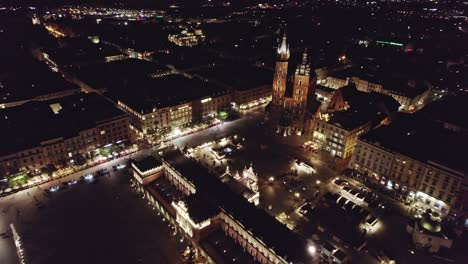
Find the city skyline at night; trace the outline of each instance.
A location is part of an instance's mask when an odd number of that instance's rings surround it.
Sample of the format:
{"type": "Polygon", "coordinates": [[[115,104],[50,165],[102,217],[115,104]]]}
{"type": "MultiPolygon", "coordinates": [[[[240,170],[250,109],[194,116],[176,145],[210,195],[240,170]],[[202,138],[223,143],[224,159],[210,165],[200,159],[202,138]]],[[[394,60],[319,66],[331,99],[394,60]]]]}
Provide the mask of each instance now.
{"type": "Polygon", "coordinates": [[[105,0],[11,1],[0,4],[0,208],[0,263],[260,263],[264,264],[295,263],[467,263],[468,171],[465,152],[468,148],[468,8],[464,1],[333,1],[329,0],[311,1],[109,1],[105,0]]]}

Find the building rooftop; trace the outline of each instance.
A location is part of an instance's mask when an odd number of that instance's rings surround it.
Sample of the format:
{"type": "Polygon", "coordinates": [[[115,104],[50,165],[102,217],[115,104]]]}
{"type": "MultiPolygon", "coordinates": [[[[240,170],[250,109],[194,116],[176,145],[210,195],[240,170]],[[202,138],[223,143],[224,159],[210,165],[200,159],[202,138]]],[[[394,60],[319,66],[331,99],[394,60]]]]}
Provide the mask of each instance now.
{"type": "Polygon", "coordinates": [[[345,253],[341,250],[339,249],[332,255],[336,258],[341,261],[345,261],[343,260],[347,257],[346,253],[345,253]]]}
{"type": "MultiPolygon", "coordinates": [[[[340,94],[349,107],[346,111],[336,111],[332,113],[332,116],[328,122],[329,123],[347,130],[352,130],[368,122],[375,126],[387,117],[391,116],[391,114],[398,111],[399,103],[390,96],[380,94],[373,92],[369,93],[358,91],[354,85],[350,85],[337,89],[335,96],[339,97],[340,94]]],[[[334,102],[329,103],[333,104],[334,102]]]]}
{"type": "Polygon", "coordinates": [[[461,130],[468,131],[468,115],[464,114],[468,112],[468,95],[459,95],[455,96],[447,96],[437,101],[432,102],[421,110],[421,114],[428,118],[437,122],[444,123],[459,127],[461,130]]]}
{"type": "Polygon", "coordinates": [[[152,56],[153,59],[159,63],[173,65],[175,68],[189,71],[193,68],[210,67],[223,62],[216,53],[210,52],[205,48],[201,47],[172,47],[171,49],[154,53],[152,56]]]}
{"type": "Polygon", "coordinates": [[[257,263],[251,255],[247,252],[237,243],[230,237],[226,235],[223,231],[218,230],[211,233],[202,241],[202,245],[205,250],[207,250],[210,256],[216,258],[213,260],[217,263],[233,263],[252,264],[257,263]]]}
{"type": "Polygon", "coordinates": [[[326,241],[322,243],[322,248],[323,248],[329,252],[333,252],[336,248],[327,241],[326,241]]]}
{"type": "Polygon", "coordinates": [[[219,86],[211,82],[203,81],[197,78],[189,78],[183,75],[175,74],[154,78],[146,77],[129,79],[124,82],[108,87],[109,94],[114,98],[126,104],[140,112],[150,112],[155,108],[161,108],[178,105],[208,96],[217,96],[228,93],[228,89],[219,86]]]}
{"type": "Polygon", "coordinates": [[[374,92],[367,93],[360,91],[353,85],[349,85],[337,89],[342,95],[344,100],[347,102],[350,108],[357,109],[379,109],[383,111],[387,112],[387,114],[398,111],[400,105],[393,97],[378,93],[374,92]]]}
{"type": "Polygon", "coordinates": [[[404,96],[409,98],[413,98],[418,96],[430,89],[430,85],[426,82],[418,80],[412,80],[392,78],[388,78],[383,81],[383,88],[392,91],[392,93],[404,96]]]}
{"type": "Polygon", "coordinates": [[[186,203],[190,217],[195,223],[200,223],[218,214],[220,209],[215,205],[213,205],[211,201],[207,200],[205,196],[198,194],[194,194],[185,198],[186,203]]]}
{"type": "Polygon", "coordinates": [[[184,155],[178,149],[173,149],[162,155],[163,159],[169,163],[185,177],[195,185],[199,194],[204,195],[211,201],[231,215],[238,221],[243,224],[246,229],[251,231],[255,236],[262,240],[265,244],[274,249],[276,253],[289,261],[303,261],[307,259],[306,254],[306,247],[305,240],[282,224],[263,210],[257,208],[242,197],[233,192],[214,175],[210,174],[207,169],[203,167],[184,155]]]}
{"type": "Polygon", "coordinates": [[[157,77],[150,77],[150,75],[169,71],[167,67],[151,62],[140,60],[131,59],[127,60],[86,66],[78,72],[78,78],[92,87],[97,89],[102,88],[106,89],[110,98],[120,101],[139,112],[143,113],[152,112],[154,108],[162,108],[189,102],[193,100],[209,96],[217,96],[229,92],[228,88],[220,86],[212,82],[205,81],[198,78],[192,78],[179,74],[170,74],[157,77]]]}
{"type": "MultiPolygon", "coordinates": [[[[327,123],[331,124],[337,127],[339,127],[345,130],[350,131],[359,127],[375,119],[375,117],[371,116],[370,113],[357,110],[348,110],[344,111],[338,111],[333,113],[331,117],[327,123]]],[[[382,114],[375,113],[375,115],[381,116],[382,120],[386,117],[382,114]]]]}
{"type": "Polygon", "coordinates": [[[32,57],[19,55],[12,60],[7,59],[5,60],[0,57],[0,104],[33,99],[47,95],[66,91],[75,90],[78,92],[78,87],[75,85],[68,82],[58,73],[53,72],[44,62],[36,61],[32,57]]]}
{"type": "Polygon", "coordinates": [[[320,85],[316,85],[316,90],[321,90],[328,93],[332,93],[336,91],[336,89],[331,88],[324,86],[320,85]]]}
{"type": "Polygon", "coordinates": [[[160,160],[159,160],[155,157],[151,155],[149,155],[147,156],[137,160],[132,160],[132,163],[142,172],[143,172],[162,166],[162,164],[160,160]]]}
{"type": "Polygon", "coordinates": [[[124,60],[105,63],[101,63],[83,66],[76,72],[76,77],[95,89],[107,88],[124,83],[128,80],[134,78],[145,77],[151,74],[155,74],[171,70],[169,68],[150,61],[135,59],[128,59],[124,60]]]}
{"type": "Polygon", "coordinates": [[[19,106],[4,109],[0,109],[0,127],[2,127],[2,136],[0,140],[1,147],[0,154],[10,154],[28,148],[36,146],[42,141],[63,137],[66,138],[78,136],[78,132],[95,127],[100,122],[118,117],[125,116],[124,112],[116,108],[113,104],[97,94],[90,93],[88,94],[78,94],[47,101],[29,102],[19,106]]]}
{"type": "Polygon", "coordinates": [[[115,47],[98,43],[94,44],[89,39],[85,38],[69,38],[60,40],[61,44],[59,48],[47,48],[43,51],[49,55],[50,59],[62,66],[81,65],[99,62],[104,62],[106,56],[112,56],[121,55],[122,53],[115,47]]]}
{"type": "Polygon", "coordinates": [[[421,115],[414,115],[399,113],[398,117],[389,126],[382,126],[370,132],[361,138],[362,140],[381,147],[394,151],[423,162],[431,162],[445,166],[452,169],[467,173],[466,172],[468,168],[465,157],[457,150],[468,148],[468,137],[466,132],[457,132],[444,128],[441,124],[422,118],[421,115]]]}
{"type": "Polygon", "coordinates": [[[330,76],[341,79],[345,79],[349,78],[354,77],[374,83],[382,85],[384,89],[389,90],[393,92],[410,98],[414,98],[429,89],[428,84],[422,81],[418,80],[410,80],[406,78],[401,77],[389,76],[385,73],[374,73],[370,70],[365,68],[348,68],[343,70],[330,73],[330,76]]]}
{"type": "Polygon", "coordinates": [[[263,68],[254,67],[247,64],[226,63],[218,66],[193,71],[192,74],[200,76],[207,79],[221,83],[227,86],[237,90],[245,90],[261,86],[267,85],[271,85],[272,80],[273,76],[273,72],[267,69],[263,68]]]}
{"type": "Polygon", "coordinates": [[[180,191],[165,177],[158,177],[158,178],[150,183],[150,186],[156,190],[166,201],[169,204],[183,200],[184,200],[184,194],[180,191]]]}

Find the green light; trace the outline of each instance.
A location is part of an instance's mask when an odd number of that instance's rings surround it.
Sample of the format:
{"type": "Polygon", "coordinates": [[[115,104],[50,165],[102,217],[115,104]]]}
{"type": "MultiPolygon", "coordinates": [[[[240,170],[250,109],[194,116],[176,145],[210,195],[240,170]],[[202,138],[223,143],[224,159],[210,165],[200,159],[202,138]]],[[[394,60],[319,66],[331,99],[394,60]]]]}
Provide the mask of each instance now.
{"type": "Polygon", "coordinates": [[[225,111],[220,111],[218,114],[218,118],[222,120],[226,120],[229,114],[225,111]]]}
{"type": "Polygon", "coordinates": [[[404,45],[401,43],[394,42],[384,41],[376,41],[376,43],[388,45],[397,46],[401,47],[404,45]]]}

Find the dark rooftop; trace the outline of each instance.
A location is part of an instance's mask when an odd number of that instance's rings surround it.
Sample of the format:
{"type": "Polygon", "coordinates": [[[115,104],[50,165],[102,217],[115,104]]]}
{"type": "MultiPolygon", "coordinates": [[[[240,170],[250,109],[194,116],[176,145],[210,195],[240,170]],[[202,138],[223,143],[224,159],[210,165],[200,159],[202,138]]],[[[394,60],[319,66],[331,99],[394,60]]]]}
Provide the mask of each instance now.
{"type": "Polygon", "coordinates": [[[401,77],[388,76],[386,73],[372,73],[372,71],[366,68],[365,69],[357,68],[349,68],[343,70],[330,73],[330,76],[341,79],[345,79],[349,78],[354,77],[374,83],[382,85],[384,89],[390,90],[397,94],[403,95],[412,98],[423,93],[429,88],[428,84],[423,81],[419,80],[413,80],[401,77]]]}
{"type": "MultiPolygon", "coordinates": [[[[369,117],[368,113],[364,114],[362,112],[355,110],[345,110],[347,111],[342,111],[334,112],[328,123],[333,125],[344,129],[348,131],[350,131],[359,127],[371,121],[368,117],[369,117]]],[[[384,117],[382,114],[382,119],[384,119],[384,117]]]]}
{"type": "Polygon", "coordinates": [[[67,138],[77,136],[80,131],[95,127],[98,122],[125,115],[125,113],[117,108],[110,102],[95,93],[88,94],[78,94],[48,101],[29,102],[19,106],[4,109],[0,109],[0,127],[2,127],[1,148],[0,154],[9,154],[24,149],[36,146],[42,141],[53,139],[61,137],[67,138]]]}
{"type": "Polygon", "coordinates": [[[328,123],[333,124],[346,130],[352,130],[370,121],[372,125],[376,125],[386,118],[391,116],[394,113],[398,111],[399,103],[391,97],[373,92],[369,93],[359,91],[352,85],[339,88],[335,94],[336,95],[342,94],[344,100],[348,103],[349,107],[347,110],[334,112],[328,123]]]}
{"type": "MultiPolygon", "coordinates": [[[[223,231],[217,230],[206,237],[202,243],[203,246],[207,244],[211,246],[215,252],[221,259],[219,260],[215,259],[215,262],[228,263],[233,263],[252,264],[257,263],[251,255],[246,252],[243,248],[230,237],[226,235],[223,231]]],[[[210,248],[205,246],[205,250],[210,251],[210,248]]]]}
{"type": "Polygon", "coordinates": [[[177,74],[172,74],[156,78],[145,77],[129,79],[124,82],[108,87],[109,93],[111,97],[121,101],[140,112],[148,112],[155,108],[163,108],[189,102],[196,99],[200,99],[206,96],[216,96],[224,94],[230,91],[213,83],[203,81],[197,78],[190,78],[177,74]]]}
{"type": "Polygon", "coordinates": [[[184,200],[184,194],[180,191],[165,177],[160,177],[150,183],[150,186],[154,188],[166,201],[169,205],[173,202],[177,202],[181,200],[184,200]]]}
{"type": "Polygon", "coordinates": [[[30,57],[18,55],[14,59],[13,61],[3,60],[0,56],[0,104],[5,103],[31,99],[50,94],[73,90],[78,91],[78,87],[75,85],[68,82],[58,73],[53,72],[44,62],[37,61],[30,57]]]}
{"type": "Polygon", "coordinates": [[[208,68],[191,72],[193,74],[195,74],[207,79],[219,82],[237,90],[244,90],[261,86],[267,85],[271,85],[272,78],[274,73],[268,69],[255,67],[245,64],[239,64],[231,63],[229,64],[225,64],[210,68],[208,68]]]}
{"type": "Polygon", "coordinates": [[[421,114],[428,118],[438,122],[450,124],[458,127],[462,130],[468,131],[468,115],[465,113],[468,113],[468,95],[458,95],[456,96],[447,96],[437,101],[433,102],[426,106],[421,110],[421,114]]]}
{"type": "Polygon", "coordinates": [[[244,225],[246,229],[251,231],[267,245],[275,250],[277,254],[283,257],[289,261],[303,261],[307,259],[306,254],[306,247],[305,240],[282,224],[263,210],[256,207],[241,196],[234,193],[215,176],[210,174],[207,169],[198,164],[184,155],[179,150],[175,149],[164,154],[163,158],[178,170],[182,175],[195,184],[198,193],[207,197],[207,199],[216,204],[244,225]]]}
{"type": "Polygon", "coordinates": [[[466,172],[467,169],[466,158],[455,150],[468,148],[468,137],[466,132],[456,132],[446,129],[441,125],[432,121],[423,119],[420,115],[413,115],[400,113],[395,121],[391,124],[387,126],[382,126],[370,132],[362,138],[362,140],[411,157],[422,162],[427,162],[431,161],[459,171],[466,172]]]}
{"type": "Polygon", "coordinates": [[[338,249],[333,255],[334,256],[339,260],[342,261],[347,257],[346,252],[345,254],[342,250],[338,249]]]}
{"type": "Polygon", "coordinates": [[[323,248],[330,252],[333,252],[336,248],[328,242],[326,241],[322,243],[322,248],[323,248]]]}
{"type": "Polygon", "coordinates": [[[97,89],[110,87],[122,83],[131,78],[144,77],[148,75],[169,71],[170,69],[164,66],[144,60],[134,59],[127,59],[125,60],[88,65],[81,67],[76,74],[79,79],[92,87],[97,89]]]}
{"type": "Polygon", "coordinates": [[[144,172],[153,169],[162,165],[161,161],[160,161],[155,157],[151,155],[149,155],[145,157],[137,160],[132,160],[132,163],[142,172],[144,172]]]}
{"type": "Polygon", "coordinates": [[[110,97],[115,100],[119,100],[140,112],[148,112],[153,110],[153,108],[162,108],[184,103],[207,96],[217,96],[229,92],[227,88],[196,78],[191,78],[178,74],[171,74],[153,78],[148,75],[155,73],[168,72],[168,68],[151,62],[139,60],[125,60],[116,62],[92,65],[85,67],[78,73],[78,77],[93,88],[106,88],[110,97]]]}
{"type": "Polygon", "coordinates": [[[321,90],[328,93],[331,93],[336,91],[336,89],[331,88],[324,86],[320,85],[316,85],[316,89],[319,90],[321,90]]]}
{"type": "Polygon", "coordinates": [[[185,199],[190,217],[195,223],[200,223],[218,214],[219,210],[216,205],[213,205],[210,200],[207,200],[206,197],[197,193],[189,196],[185,199]]]}
{"type": "Polygon", "coordinates": [[[43,51],[48,54],[51,60],[62,66],[79,65],[90,64],[88,63],[105,62],[105,57],[110,56],[121,55],[122,53],[115,47],[98,43],[94,44],[89,39],[85,38],[69,38],[60,40],[61,42],[60,48],[47,48],[43,51]]]}

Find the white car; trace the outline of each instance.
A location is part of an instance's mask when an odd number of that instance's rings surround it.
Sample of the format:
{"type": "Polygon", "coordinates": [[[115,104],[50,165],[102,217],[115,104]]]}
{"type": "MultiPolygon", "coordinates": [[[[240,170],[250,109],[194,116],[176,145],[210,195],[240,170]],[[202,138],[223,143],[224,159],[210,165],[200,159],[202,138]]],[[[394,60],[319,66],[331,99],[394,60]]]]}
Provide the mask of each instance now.
{"type": "Polygon", "coordinates": [[[73,185],[77,183],[77,180],[71,180],[66,183],[69,185],[73,185]]]}
{"type": "Polygon", "coordinates": [[[92,181],[94,179],[94,175],[93,174],[89,174],[85,176],[84,175],[84,179],[88,181],[92,181]]]}
{"type": "Polygon", "coordinates": [[[56,186],[52,186],[49,190],[51,192],[55,192],[59,190],[60,188],[57,184],[56,186]]]}

